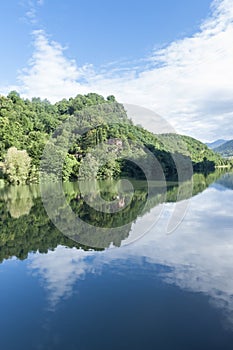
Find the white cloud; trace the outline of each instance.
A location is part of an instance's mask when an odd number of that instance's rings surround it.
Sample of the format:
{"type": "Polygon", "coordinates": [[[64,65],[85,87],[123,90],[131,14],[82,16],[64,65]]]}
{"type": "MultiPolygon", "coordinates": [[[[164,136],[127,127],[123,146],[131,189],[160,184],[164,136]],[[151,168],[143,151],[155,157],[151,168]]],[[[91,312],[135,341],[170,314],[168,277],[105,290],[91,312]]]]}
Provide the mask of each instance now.
{"type": "Polygon", "coordinates": [[[37,12],[38,7],[41,7],[44,3],[44,1],[42,0],[26,0],[21,2],[21,5],[27,9],[25,13],[25,17],[24,19],[30,23],[30,24],[35,25],[38,23],[38,19],[37,12]]]}
{"type": "Polygon", "coordinates": [[[30,23],[35,24],[37,22],[36,19],[36,11],[34,7],[31,7],[26,13],[26,17],[29,19],[30,23]]]}
{"type": "Polygon", "coordinates": [[[21,91],[28,97],[38,96],[42,98],[47,98],[54,101],[77,94],[81,89],[83,93],[88,92],[88,88],[83,90],[81,83],[77,82],[83,79],[89,72],[90,68],[86,65],[79,70],[74,60],[70,60],[65,57],[64,53],[64,49],[59,43],[52,41],[51,42],[43,30],[35,30],[33,33],[35,50],[31,59],[29,62],[29,67],[24,69],[19,76],[19,80],[21,83],[22,89],[21,91]]]}
{"type": "Polygon", "coordinates": [[[212,5],[212,15],[204,21],[195,35],[174,42],[162,49],[157,49],[145,60],[139,61],[137,67],[134,62],[126,67],[118,67],[111,64],[106,67],[96,70],[90,65],[79,67],[75,61],[66,57],[65,49],[59,44],[51,40],[43,30],[33,31],[34,43],[34,53],[28,67],[21,72],[19,78],[20,85],[19,90],[29,97],[36,96],[56,101],[64,97],[74,96],[78,93],[97,92],[104,95],[115,94],[118,100],[124,103],[136,104],[149,108],[163,116],[171,123],[178,132],[191,135],[206,141],[221,137],[232,138],[233,128],[231,121],[233,116],[233,52],[232,48],[233,26],[233,0],[215,0],[212,5]]]}

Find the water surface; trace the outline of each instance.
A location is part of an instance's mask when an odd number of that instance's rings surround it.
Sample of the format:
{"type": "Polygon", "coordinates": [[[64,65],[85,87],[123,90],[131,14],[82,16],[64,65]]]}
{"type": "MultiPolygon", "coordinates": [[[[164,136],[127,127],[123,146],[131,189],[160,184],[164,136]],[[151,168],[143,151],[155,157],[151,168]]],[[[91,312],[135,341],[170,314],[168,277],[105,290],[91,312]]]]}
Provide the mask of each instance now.
{"type": "MultiPolygon", "coordinates": [[[[42,203],[38,186],[8,187],[0,190],[0,262],[0,348],[6,350],[41,349],[72,350],[119,349],[202,350],[211,349],[232,350],[233,338],[233,218],[232,210],[233,190],[233,174],[211,174],[207,176],[194,174],[193,196],[189,202],[187,213],[178,228],[169,235],[166,230],[169,218],[174,209],[178,186],[170,183],[165,198],[159,189],[155,190],[153,196],[147,202],[147,184],[140,182],[134,184],[136,187],[132,201],[126,208],[115,213],[98,213],[86,205],[86,198],[82,198],[76,184],[67,184],[65,189],[67,200],[75,212],[84,220],[95,225],[97,234],[92,243],[101,242],[103,248],[95,249],[81,245],[60,233],[48,217],[42,203]],[[161,205],[160,220],[141,237],[140,233],[144,225],[153,220],[161,205]],[[99,223],[104,227],[115,227],[119,229],[115,234],[101,237],[98,228],[99,223]]],[[[122,203],[122,198],[117,196],[119,188],[115,182],[103,182],[99,184],[103,199],[122,203]]],[[[83,232],[80,225],[77,229],[77,237],[87,236],[89,232],[83,232]]],[[[89,204],[95,200],[97,193],[92,193],[89,204]]]]}

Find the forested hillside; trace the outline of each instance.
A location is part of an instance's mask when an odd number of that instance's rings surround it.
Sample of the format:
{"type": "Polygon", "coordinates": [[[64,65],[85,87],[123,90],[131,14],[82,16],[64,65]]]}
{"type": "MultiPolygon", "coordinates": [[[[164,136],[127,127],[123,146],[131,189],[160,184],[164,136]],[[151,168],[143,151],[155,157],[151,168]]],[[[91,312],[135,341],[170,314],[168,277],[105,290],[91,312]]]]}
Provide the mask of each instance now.
{"type": "MultiPolygon", "coordinates": [[[[86,95],[78,95],[74,98],[64,99],[54,104],[40,98],[26,99],[21,98],[17,92],[9,92],[8,97],[0,96],[0,164],[1,172],[0,177],[6,181],[15,184],[29,182],[37,182],[44,148],[54,131],[56,132],[53,138],[58,143],[64,142],[67,133],[60,125],[70,117],[77,129],[79,121],[82,129],[82,135],[74,135],[63,165],[62,174],[63,180],[69,180],[81,177],[88,178],[107,178],[116,177],[122,174],[135,177],[143,177],[142,171],[132,162],[121,159],[115,159],[121,150],[123,157],[125,149],[133,160],[146,160],[147,155],[142,148],[150,150],[159,161],[166,175],[175,175],[177,171],[172,155],[181,154],[191,159],[195,170],[212,170],[217,165],[227,164],[220,156],[213,152],[204,144],[190,137],[173,134],[155,135],[139,126],[135,126],[127,116],[123,106],[115,101],[114,95],[106,98],[92,92],[86,95]],[[100,164],[101,154],[97,152],[93,155],[88,155],[89,168],[80,171],[80,166],[88,153],[100,143],[106,144],[102,150],[106,158],[105,164],[100,164]]],[[[45,168],[53,178],[57,173],[56,161],[52,159],[47,159],[47,163],[42,163],[42,172],[45,168]]]]}

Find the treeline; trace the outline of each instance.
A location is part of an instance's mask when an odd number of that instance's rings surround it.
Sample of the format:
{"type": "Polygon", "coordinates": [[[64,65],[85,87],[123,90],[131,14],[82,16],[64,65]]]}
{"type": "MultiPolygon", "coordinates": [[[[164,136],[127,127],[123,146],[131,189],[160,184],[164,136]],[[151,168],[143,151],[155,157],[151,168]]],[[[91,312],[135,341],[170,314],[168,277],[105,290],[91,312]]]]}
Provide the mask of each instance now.
{"type": "Polygon", "coordinates": [[[177,168],[175,160],[180,158],[180,162],[191,160],[195,170],[200,171],[213,170],[216,165],[226,165],[228,162],[212,151],[205,145],[198,141],[189,137],[172,134],[160,135],[155,135],[141,127],[133,125],[132,121],[128,118],[123,106],[116,102],[114,95],[106,98],[92,92],[86,95],[78,95],[74,98],[64,99],[54,104],[40,98],[24,99],[16,92],[12,91],[5,97],[0,95],[0,177],[9,183],[16,184],[23,183],[38,182],[39,171],[50,179],[55,179],[59,176],[65,181],[80,178],[112,178],[124,175],[139,178],[148,177],[144,174],[143,166],[150,170],[146,165],[150,163],[150,156],[146,150],[150,151],[158,160],[166,176],[177,176],[177,168]],[[47,144],[45,157],[42,158],[45,146],[47,144]],[[68,148],[65,147],[69,138],[68,148]],[[61,167],[61,158],[64,162],[61,167]],[[69,119],[69,124],[64,123],[69,119]]]}
{"type": "MultiPolygon", "coordinates": [[[[50,137],[59,125],[71,116],[78,118],[79,112],[91,106],[99,106],[102,104],[109,104],[109,112],[114,114],[116,108],[124,113],[123,108],[120,104],[116,104],[114,96],[110,96],[105,100],[102,96],[92,93],[83,96],[78,94],[75,98],[65,99],[52,105],[48,100],[41,100],[40,98],[22,99],[17,92],[13,91],[6,97],[0,95],[0,164],[1,172],[0,176],[10,183],[38,182],[38,178],[40,163],[44,148],[50,137]],[[113,109],[110,107],[114,103],[113,109]]],[[[71,168],[78,164],[78,160],[72,155],[66,159],[64,166],[64,177],[69,177],[68,173],[72,173],[71,168]]],[[[101,110],[98,116],[94,115],[97,122],[102,123],[103,119],[101,115],[101,110]]],[[[86,126],[91,125],[92,121],[90,117],[86,126]]]]}

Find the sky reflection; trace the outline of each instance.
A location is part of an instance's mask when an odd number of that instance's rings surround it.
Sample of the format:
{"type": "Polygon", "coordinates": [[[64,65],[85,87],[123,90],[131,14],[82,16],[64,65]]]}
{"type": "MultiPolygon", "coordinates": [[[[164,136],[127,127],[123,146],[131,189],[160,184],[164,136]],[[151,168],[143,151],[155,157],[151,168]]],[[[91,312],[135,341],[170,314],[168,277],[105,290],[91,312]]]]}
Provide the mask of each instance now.
{"type": "MultiPolygon", "coordinates": [[[[151,229],[144,237],[130,245],[126,245],[119,248],[112,248],[99,252],[70,249],[60,246],[46,254],[31,254],[28,263],[28,267],[33,275],[39,275],[42,280],[42,285],[47,291],[49,306],[53,310],[64,298],[68,298],[78,290],[78,282],[85,279],[88,274],[101,274],[104,266],[125,266],[126,274],[130,264],[135,261],[139,264],[148,263],[154,266],[158,265],[166,267],[160,270],[156,269],[151,269],[147,272],[149,277],[153,277],[153,273],[159,276],[164,282],[175,285],[184,290],[199,293],[203,293],[209,297],[212,304],[223,310],[229,324],[233,329],[233,236],[232,232],[233,222],[232,207],[233,191],[229,189],[222,191],[219,187],[213,185],[203,192],[192,198],[187,214],[182,223],[172,235],[164,235],[166,222],[151,229]]],[[[173,209],[174,204],[167,203],[162,215],[167,218],[173,209]]],[[[144,217],[145,221],[154,215],[153,210],[144,217]]],[[[140,218],[140,225],[143,224],[143,218],[140,218]]]]}

